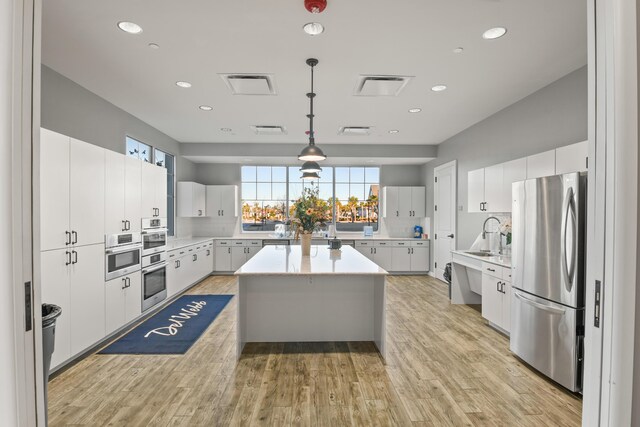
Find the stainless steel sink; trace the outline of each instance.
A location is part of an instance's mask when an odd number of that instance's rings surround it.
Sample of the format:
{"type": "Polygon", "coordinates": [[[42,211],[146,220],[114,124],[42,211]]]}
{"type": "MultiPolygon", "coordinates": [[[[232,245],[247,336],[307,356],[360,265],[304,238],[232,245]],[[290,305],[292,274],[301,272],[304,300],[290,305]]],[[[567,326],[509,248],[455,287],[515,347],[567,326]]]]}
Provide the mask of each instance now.
{"type": "Polygon", "coordinates": [[[491,257],[496,255],[487,252],[475,251],[465,251],[467,254],[480,257],[491,257]]]}

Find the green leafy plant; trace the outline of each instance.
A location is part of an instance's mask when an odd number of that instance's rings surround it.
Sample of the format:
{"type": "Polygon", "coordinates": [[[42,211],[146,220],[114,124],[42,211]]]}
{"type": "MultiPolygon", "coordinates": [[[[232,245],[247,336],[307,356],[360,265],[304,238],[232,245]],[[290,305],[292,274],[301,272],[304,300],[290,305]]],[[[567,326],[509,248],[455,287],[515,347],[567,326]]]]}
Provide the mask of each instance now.
{"type": "Polygon", "coordinates": [[[310,234],[325,226],[330,220],[331,211],[330,207],[326,201],[319,198],[319,189],[317,188],[305,188],[301,197],[294,202],[293,209],[293,216],[291,219],[292,224],[296,227],[296,234],[302,233],[306,234],[310,234]]]}

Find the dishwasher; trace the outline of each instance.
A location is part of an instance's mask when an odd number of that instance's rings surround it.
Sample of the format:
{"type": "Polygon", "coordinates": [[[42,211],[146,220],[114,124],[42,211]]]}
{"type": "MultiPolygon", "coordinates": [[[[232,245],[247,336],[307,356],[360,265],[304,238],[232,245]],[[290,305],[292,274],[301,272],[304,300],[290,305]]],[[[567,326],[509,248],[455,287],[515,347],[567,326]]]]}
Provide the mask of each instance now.
{"type": "Polygon", "coordinates": [[[262,245],[263,247],[267,246],[282,245],[289,246],[291,242],[287,239],[266,239],[262,241],[262,245]]]}

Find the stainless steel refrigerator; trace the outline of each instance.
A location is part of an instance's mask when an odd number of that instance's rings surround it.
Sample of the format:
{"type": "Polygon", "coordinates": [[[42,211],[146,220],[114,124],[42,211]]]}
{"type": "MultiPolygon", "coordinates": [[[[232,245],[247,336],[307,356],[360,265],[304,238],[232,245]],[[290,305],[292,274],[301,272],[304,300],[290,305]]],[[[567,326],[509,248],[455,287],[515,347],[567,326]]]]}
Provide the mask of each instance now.
{"type": "Polygon", "coordinates": [[[571,391],[578,391],[582,388],[584,321],[585,239],[586,175],[578,173],[567,174],[528,180],[513,184],[512,227],[512,286],[510,350],[534,368],[571,391]]]}

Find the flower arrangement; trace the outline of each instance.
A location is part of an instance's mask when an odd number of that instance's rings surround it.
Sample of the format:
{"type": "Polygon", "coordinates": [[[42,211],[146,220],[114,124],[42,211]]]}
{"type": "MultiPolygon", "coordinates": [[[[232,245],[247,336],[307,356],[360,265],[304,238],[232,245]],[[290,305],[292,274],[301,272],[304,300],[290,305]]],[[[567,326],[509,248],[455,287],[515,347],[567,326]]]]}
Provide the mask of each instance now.
{"type": "Polygon", "coordinates": [[[294,206],[293,214],[291,221],[296,231],[296,239],[302,234],[311,234],[316,231],[325,226],[326,223],[330,221],[331,210],[327,202],[319,198],[319,189],[317,188],[305,188],[301,197],[294,202],[294,206]]]}
{"type": "Polygon", "coordinates": [[[512,239],[512,222],[510,217],[508,217],[501,222],[500,227],[500,234],[506,236],[506,244],[510,246],[512,239]]]}

